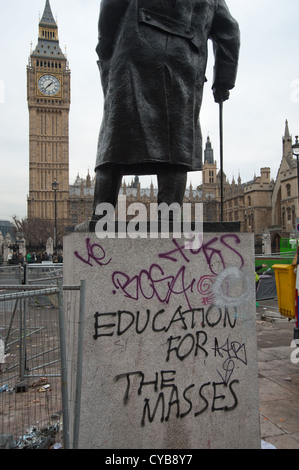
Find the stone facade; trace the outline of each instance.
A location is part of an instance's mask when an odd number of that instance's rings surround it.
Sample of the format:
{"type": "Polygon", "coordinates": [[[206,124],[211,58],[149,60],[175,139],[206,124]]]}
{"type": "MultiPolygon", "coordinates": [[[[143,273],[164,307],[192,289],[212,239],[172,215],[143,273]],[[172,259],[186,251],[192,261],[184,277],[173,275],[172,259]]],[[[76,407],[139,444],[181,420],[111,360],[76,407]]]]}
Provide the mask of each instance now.
{"type": "Polygon", "coordinates": [[[285,134],[283,137],[283,156],[277,175],[272,195],[272,216],[271,225],[269,228],[272,234],[278,233],[282,236],[287,236],[293,233],[295,229],[296,219],[299,215],[298,198],[298,194],[297,163],[293,156],[292,145],[292,137],[289,132],[288,123],[286,122],[285,134]]]}
{"type": "Polygon", "coordinates": [[[280,251],[280,238],[295,238],[296,218],[299,214],[298,201],[298,191],[297,164],[294,158],[292,148],[293,139],[289,131],[288,121],[285,122],[285,131],[282,140],[282,158],[278,172],[275,180],[271,179],[271,172],[270,168],[261,168],[259,176],[255,176],[253,180],[242,184],[239,177],[237,186],[234,181],[225,189],[225,220],[239,220],[241,223],[241,230],[245,232],[251,232],[255,233],[255,241],[257,253],[264,251],[263,246],[263,240],[270,236],[271,240],[271,249],[272,253],[280,251]]]}
{"type": "Polygon", "coordinates": [[[241,231],[255,233],[255,242],[257,252],[264,252],[263,241],[270,235],[271,241],[271,253],[280,252],[280,242],[281,238],[292,238],[295,236],[296,222],[296,218],[299,214],[298,199],[298,192],[297,165],[293,155],[292,145],[293,140],[289,130],[288,122],[286,120],[285,127],[285,131],[282,140],[282,157],[279,169],[275,180],[271,178],[271,171],[268,167],[260,169],[260,176],[254,176],[253,180],[242,184],[239,176],[237,185],[233,179],[232,184],[225,186],[225,220],[230,221],[241,221],[241,231]]]}
{"type": "Polygon", "coordinates": [[[39,24],[39,32],[38,43],[35,50],[31,52],[27,69],[27,92],[29,115],[29,185],[28,208],[28,219],[42,219],[54,222],[55,214],[55,196],[51,183],[58,182],[58,188],[56,194],[56,203],[57,218],[61,226],[69,226],[69,220],[69,121],[70,99],[70,72],[67,59],[60,49],[58,38],[58,28],[51,10],[49,1],[47,0],[44,12],[39,24]]]}
{"type": "Polygon", "coordinates": [[[165,449],[214,449],[260,449],[260,439],[256,323],[256,304],[254,284],[254,238],[252,233],[204,233],[201,250],[190,250],[189,239],[168,237],[135,239],[129,237],[99,239],[95,233],[82,232],[66,235],[64,242],[64,285],[76,285],[83,281],[86,287],[86,306],[83,319],[74,322],[74,310],[68,301],[65,310],[66,346],[69,384],[70,448],[95,449],[165,449]],[[82,384],[79,403],[76,393],[75,379],[78,375],[82,384]],[[90,253],[101,253],[101,260],[90,253]],[[80,430],[79,434],[72,433],[76,428],[80,430]]]}
{"type": "Polygon", "coordinates": [[[75,226],[84,222],[90,219],[92,212],[95,181],[90,176],[89,171],[86,178],[81,178],[78,174],[74,184],[70,185],[69,190],[69,217],[71,225],[75,226]]]}

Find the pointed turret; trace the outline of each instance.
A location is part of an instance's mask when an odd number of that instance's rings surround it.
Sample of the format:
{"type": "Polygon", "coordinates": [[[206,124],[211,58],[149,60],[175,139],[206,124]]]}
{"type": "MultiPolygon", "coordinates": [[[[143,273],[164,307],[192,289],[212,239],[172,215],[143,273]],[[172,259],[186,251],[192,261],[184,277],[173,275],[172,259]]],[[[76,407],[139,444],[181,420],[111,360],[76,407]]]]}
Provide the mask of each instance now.
{"type": "Polygon", "coordinates": [[[209,136],[208,135],[206,145],[204,153],[204,162],[210,164],[214,164],[214,158],[213,151],[211,143],[209,136]]]}
{"type": "Polygon", "coordinates": [[[88,169],[88,173],[86,179],[86,187],[89,188],[91,187],[91,179],[90,174],[88,169]]]}
{"type": "Polygon", "coordinates": [[[150,191],[150,195],[151,201],[153,201],[154,195],[154,187],[153,182],[151,179],[150,191]]]}
{"type": "Polygon", "coordinates": [[[59,44],[58,31],[58,27],[53,15],[50,4],[50,0],[46,0],[44,12],[41,19],[39,23],[39,32],[38,43],[32,55],[34,57],[49,59],[67,59],[63,53],[60,48],[59,44]]]}
{"type": "Polygon", "coordinates": [[[290,134],[289,129],[288,122],[286,119],[285,126],[285,133],[283,137],[283,157],[292,156],[292,137],[290,134]]]}
{"type": "Polygon", "coordinates": [[[57,25],[51,10],[50,1],[48,0],[46,0],[46,3],[43,15],[40,21],[39,25],[42,26],[50,26],[58,28],[57,27],[57,25]]]}
{"type": "Polygon", "coordinates": [[[193,197],[193,188],[192,183],[190,180],[189,193],[189,198],[192,199],[193,197]]]}
{"type": "Polygon", "coordinates": [[[285,133],[284,135],[285,139],[290,139],[291,136],[290,135],[288,123],[288,120],[286,120],[285,125],[285,133]]]}

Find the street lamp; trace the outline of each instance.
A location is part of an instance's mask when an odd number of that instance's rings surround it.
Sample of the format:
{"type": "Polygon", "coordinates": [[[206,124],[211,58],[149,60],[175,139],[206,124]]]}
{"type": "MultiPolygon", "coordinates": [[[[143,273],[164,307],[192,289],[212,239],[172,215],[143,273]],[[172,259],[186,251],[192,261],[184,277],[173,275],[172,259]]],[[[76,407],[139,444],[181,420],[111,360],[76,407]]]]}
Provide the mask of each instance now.
{"type": "Polygon", "coordinates": [[[54,192],[54,220],[55,218],[54,225],[54,248],[56,251],[57,247],[57,195],[56,195],[58,188],[59,190],[59,185],[56,180],[52,183],[52,189],[54,192]]]}
{"type": "MultiPolygon", "coordinates": [[[[299,248],[297,243],[297,263],[296,284],[296,303],[295,301],[296,309],[296,326],[294,330],[294,340],[299,339],[299,319],[298,315],[299,303],[299,248]]],[[[296,158],[297,162],[297,177],[298,197],[298,209],[299,207],[299,147],[298,136],[295,136],[295,144],[292,145],[293,154],[296,158]]],[[[296,227],[297,231],[298,234],[298,227],[296,227]]]]}

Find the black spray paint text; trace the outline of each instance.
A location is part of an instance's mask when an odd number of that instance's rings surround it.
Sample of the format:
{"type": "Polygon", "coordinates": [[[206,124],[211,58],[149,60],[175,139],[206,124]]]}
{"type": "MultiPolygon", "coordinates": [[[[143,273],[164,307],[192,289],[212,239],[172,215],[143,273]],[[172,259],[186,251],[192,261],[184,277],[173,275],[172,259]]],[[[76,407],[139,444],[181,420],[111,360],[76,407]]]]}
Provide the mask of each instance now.
{"type": "Polygon", "coordinates": [[[197,357],[205,359],[209,354],[205,346],[207,342],[208,338],[205,327],[213,328],[219,324],[224,328],[235,328],[237,315],[236,309],[223,309],[212,305],[205,309],[200,308],[183,311],[182,307],[178,307],[169,320],[167,312],[163,309],[152,315],[148,308],[142,317],[139,311],[135,313],[127,311],[122,311],[106,313],[96,313],[94,326],[95,330],[94,339],[105,338],[112,338],[115,334],[118,338],[134,328],[137,335],[143,334],[147,328],[154,333],[166,333],[171,330],[174,325],[178,325],[180,330],[186,333],[168,337],[166,343],[166,362],[173,358],[178,359],[182,361],[192,354],[197,357]],[[192,332],[188,331],[190,328],[192,332]]]}
{"type": "Polygon", "coordinates": [[[175,383],[176,370],[163,370],[155,373],[150,379],[145,377],[145,374],[141,371],[137,371],[121,374],[115,377],[116,382],[126,379],[126,386],[123,401],[126,406],[133,393],[131,383],[133,378],[139,380],[138,395],[146,395],[143,402],[143,406],[141,422],[141,426],[145,426],[147,422],[152,423],[155,419],[161,422],[168,422],[171,418],[182,419],[191,414],[196,418],[205,412],[210,409],[212,413],[219,411],[229,412],[234,410],[238,404],[238,399],[236,391],[239,380],[235,379],[228,383],[224,381],[218,382],[210,381],[200,384],[191,383],[183,389],[179,385],[175,383]],[[154,398],[147,398],[154,393],[154,398]]]}
{"type": "Polygon", "coordinates": [[[147,329],[151,329],[155,333],[168,332],[174,324],[179,324],[183,330],[193,329],[197,327],[203,328],[208,327],[212,328],[218,325],[225,327],[235,328],[237,316],[237,311],[235,307],[231,308],[221,308],[215,305],[211,305],[206,308],[196,308],[184,310],[180,305],[171,316],[164,308],[155,313],[148,309],[144,312],[138,311],[135,313],[125,310],[120,310],[116,312],[102,313],[97,312],[94,316],[95,320],[94,326],[95,328],[94,340],[103,337],[121,336],[134,327],[136,334],[143,334],[147,329]]]}

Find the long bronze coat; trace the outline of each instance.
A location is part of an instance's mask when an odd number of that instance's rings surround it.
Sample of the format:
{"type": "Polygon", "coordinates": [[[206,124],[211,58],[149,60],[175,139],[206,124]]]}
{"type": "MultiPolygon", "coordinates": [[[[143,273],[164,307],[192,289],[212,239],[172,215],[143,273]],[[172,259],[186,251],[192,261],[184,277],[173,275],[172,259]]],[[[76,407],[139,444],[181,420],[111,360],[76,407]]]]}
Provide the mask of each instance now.
{"type": "Polygon", "coordinates": [[[232,18],[224,0],[102,0],[99,21],[99,42],[97,48],[104,98],[104,113],[98,144],[96,167],[105,163],[124,164],[124,174],[141,174],[152,173],[152,167],[160,163],[183,164],[188,171],[202,170],[202,141],[199,120],[207,60],[207,43],[209,38],[213,41],[215,60],[213,87],[221,87],[228,90],[234,87],[237,70],[240,40],[238,23],[232,18]]]}

